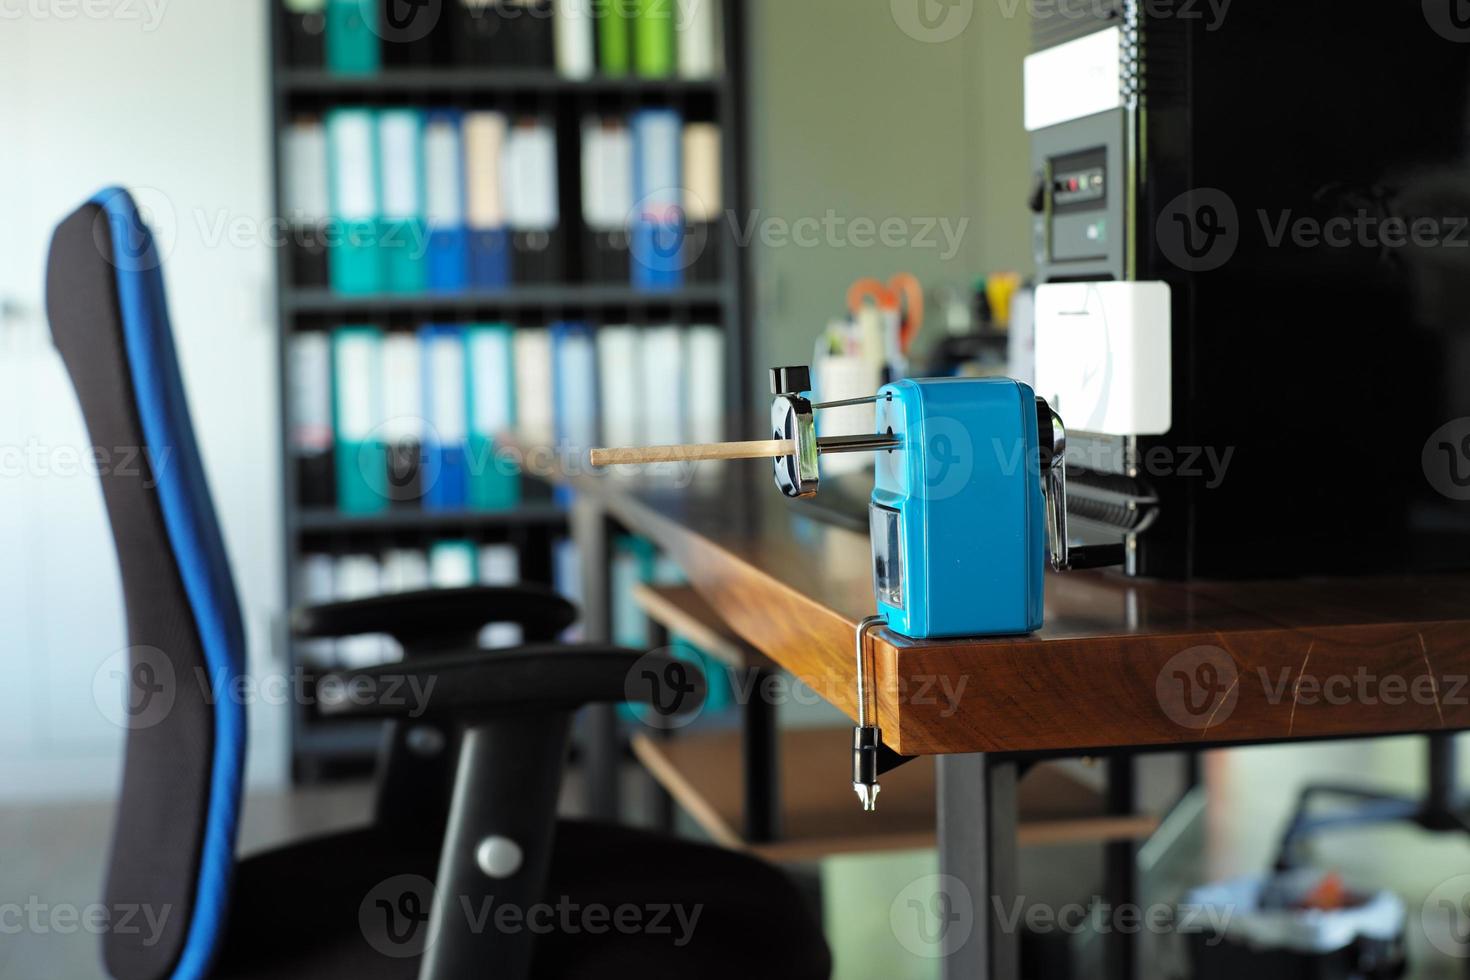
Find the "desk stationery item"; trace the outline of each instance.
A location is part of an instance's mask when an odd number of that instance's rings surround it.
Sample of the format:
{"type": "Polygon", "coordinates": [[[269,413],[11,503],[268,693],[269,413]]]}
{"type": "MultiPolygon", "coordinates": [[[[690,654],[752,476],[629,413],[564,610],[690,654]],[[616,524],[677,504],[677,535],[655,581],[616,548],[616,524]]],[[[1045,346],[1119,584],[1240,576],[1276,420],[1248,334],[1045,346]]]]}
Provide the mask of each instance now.
{"type": "Polygon", "coordinates": [[[498,0],[497,6],[504,23],[501,34],[502,48],[492,67],[509,67],[525,69],[552,69],[556,66],[554,10],[552,0],[498,0]]]}
{"type": "Polygon", "coordinates": [[[286,63],[295,68],[309,68],[320,69],[324,62],[326,18],[326,0],[284,0],[286,28],[284,42],[286,63]]]}
{"type": "Polygon", "coordinates": [[[477,110],[464,114],[462,128],[464,152],[465,210],[468,235],[469,282],[475,289],[504,289],[511,281],[509,235],[506,216],[502,159],[508,124],[505,114],[495,111],[477,110]]]}
{"type": "Polygon", "coordinates": [[[423,146],[425,182],[426,266],[424,279],[429,290],[439,292],[456,292],[466,288],[469,281],[469,240],[465,210],[462,133],[462,114],[455,110],[436,110],[429,115],[424,129],[423,146]]]}
{"type": "Polygon", "coordinates": [[[685,196],[683,170],[683,118],[675,109],[642,109],[631,116],[630,125],[633,141],[634,203],[631,233],[631,282],[636,289],[665,290],[680,288],[684,283],[685,196]]]}
{"type": "Polygon", "coordinates": [[[383,264],[379,248],[381,208],[375,115],[371,110],[355,108],[333,108],[326,113],[325,122],[329,176],[329,201],[332,236],[328,248],[328,267],[331,290],[343,294],[367,294],[381,291],[384,285],[383,264]]]}
{"type": "Polygon", "coordinates": [[[423,473],[425,418],[423,395],[423,370],[419,338],[409,332],[395,331],[386,335],[382,342],[382,373],[381,420],[378,429],[385,447],[387,460],[386,490],[391,507],[416,510],[421,505],[424,492],[423,473]]]}
{"type": "Polygon", "coordinates": [[[522,499],[519,476],[509,461],[500,458],[501,439],[515,428],[514,330],[508,323],[471,325],[465,328],[468,411],[468,505],[483,510],[503,510],[515,507],[522,499]]]}
{"type": "Polygon", "coordinates": [[[518,284],[553,283],[563,278],[563,237],[559,203],[556,131],[552,119],[533,116],[518,120],[507,133],[503,163],[506,215],[511,233],[510,251],[513,282],[518,284]]]}
{"type": "Polygon", "coordinates": [[[459,325],[424,325],[418,332],[421,354],[423,413],[424,417],[422,495],[424,510],[455,511],[467,506],[469,471],[469,432],[465,330],[459,325]]]}
{"type": "Polygon", "coordinates": [[[282,136],[281,175],[284,219],[288,226],[289,272],[291,284],[299,287],[316,288],[326,287],[329,283],[327,249],[331,199],[326,130],[318,118],[300,117],[293,120],[282,136]]]}
{"type": "Polygon", "coordinates": [[[723,68],[721,54],[723,46],[720,38],[722,14],[719,0],[677,0],[676,37],[678,75],[683,79],[705,79],[715,77],[723,68]]]}
{"type": "Polygon", "coordinates": [[[304,507],[327,508],[335,503],[333,458],[332,389],[332,362],[331,339],[325,332],[312,331],[295,334],[291,339],[288,356],[289,380],[293,394],[289,430],[289,448],[296,472],[296,489],[298,502],[304,507]]]}
{"type": "Polygon", "coordinates": [[[629,250],[629,225],[634,206],[633,140],[629,127],[619,117],[594,117],[585,118],[582,128],[582,253],[586,279],[593,282],[626,283],[630,280],[629,250]]]}
{"type": "Polygon", "coordinates": [[[633,31],[632,18],[634,11],[625,3],[610,3],[597,19],[596,27],[598,54],[598,66],[603,75],[610,77],[623,77],[629,74],[632,66],[633,31]]]}
{"type": "Polygon", "coordinates": [[[876,363],[888,366],[890,378],[899,378],[907,373],[907,354],[924,320],[924,296],[922,286],[916,276],[901,272],[886,283],[870,278],[858,279],[849,290],[847,298],[850,313],[858,325],[864,354],[876,363]]]}
{"type": "Polygon", "coordinates": [[[423,143],[424,113],[414,109],[385,109],[378,113],[378,158],[380,162],[380,200],[382,216],[382,234],[379,242],[385,292],[419,294],[425,287],[424,240],[424,204],[423,143]]]}
{"type": "MultiPolygon", "coordinates": [[[[860,624],[857,636],[859,703],[870,694],[862,649],[866,631],[879,622],[893,632],[916,639],[1026,634],[1042,627],[1045,564],[1057,571],[1121,563],[1120,548],[1070,548],[1066,524],[1065,429],[1059,416],[1026,385],[1007,378],[906,379],[882,386],[875,395],[816,404],[807,399],[812,387],[809,367],[773,368],[770,442],[661,447],[642,451],[594,451],[593,465],[721,458],[773,458],[776,484],[787,497],[810,497],[820,490],[820,459],[831,454],[876,453],[875,480],[869,510],[873,580],[878,617],[860,624]],[[876,422],[871,434],[818,437],[815,412],[859,404],[873,404],[876,422]]],[[[877,754],[881,741],[874,714],[861,710],[854,745],[854,786],[866,809],[873,809],[877,790],[877,754]]]]}
{"type": "Polygon", "coordinates": [[[723,256],[732,245],[726,243],[727,223],[722,220],[724,211],[720,161],[722,143],[720,127],[714,123],[694,122],[686,125],[683,134],[683,206],[686,230],[684,265],[687,269],[686,277],[690,282],[710,283],[719,281],[722,271],[723,256]]]}
{"type": "Polygon", "coordinates": [[[648,78],[665,78],[674,75],[677,62],[675,37],[677,12],[673,0],[635,0],[635,11],[633,19],[633,42],[634,68],[637,75],[648,78]]]}
{"type": "Polygon", "coordinates": [[[566,78],[585,79],[592,77],[596,70],[594,27],[597,13],[593,8],[591,0],[555,0],[553,30],[556,68],[559,75],[566,78]]]}
{"type": "MultiPolygon", "coordinates": [[[[823,402],[856,402],[824,412],[818,421],[818,433],[822,436],[863,435],[874,431],[874,407],[865,397],[884,384],[884,363],[881,353],[881,322],[868,324],[875,330],[874,341],[880,345],[873,358],[865,355],[862,324],[854,324],[851,333],[858,349],[852,353],[830,353],[820,350],[814,352],[813,369],[813,397],[823,402]]],[[[872,465],[860,455],[836,455],[824,461],[824,474],[835,477],[858,472],[872,465]]],[[[872,320],[878,321],[881,315],[875,310],[870,310],[872,320]]]]}
{"type": "Polygon", "coordinates": [[[508,69],[550,69],[555,63],[552,0],[446,0],[443,6],[450,9],[453,56],[463,67],[508,69]]]}
{"type": "Polygon", "coordinates": [[[383,331],[372,326],[349,326],[333,329],[331,340],[334,446],[337,508],[341,513],[360,515],[380,512],[388,508],[388,458],[381,425],[383,331]]]}
{"type": "Polygon", "coordinates": [[[381,43],[377,19],[378,11],[376,5],[356,0],[327,0],[325,11],[325,61],[328,70],[336,74],[365,75],[377,72],[381,66],[381,43]]]}

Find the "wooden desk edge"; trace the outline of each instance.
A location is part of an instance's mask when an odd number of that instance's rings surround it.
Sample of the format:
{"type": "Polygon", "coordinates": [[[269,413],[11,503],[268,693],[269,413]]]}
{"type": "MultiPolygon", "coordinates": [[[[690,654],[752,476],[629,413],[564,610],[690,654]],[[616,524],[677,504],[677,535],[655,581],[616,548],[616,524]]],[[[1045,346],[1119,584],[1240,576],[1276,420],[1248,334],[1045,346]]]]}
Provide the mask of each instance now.
{"type": "MultiPolygon", "coordinates": [[[[1470,614],[1465,617],[1418,622],[1375,622],[1085,636],[1039,636],[916,643],[879,630],[873,633],[880,722],[889,747],[908,755],[978,752],[1067,752],[1132,747],[1164,748],[1333,737],[1361,737],[1470,728],[1470,614]],[[1344,699],[1334,694],[1366,673],[1367,693],[1344,699]]],[[[854,622],[647,505],[623,488],[601,482],[590,490],[608,513],[674,555],[695,588],[738,634],[848,715],[855,718],[854,622]]]]}

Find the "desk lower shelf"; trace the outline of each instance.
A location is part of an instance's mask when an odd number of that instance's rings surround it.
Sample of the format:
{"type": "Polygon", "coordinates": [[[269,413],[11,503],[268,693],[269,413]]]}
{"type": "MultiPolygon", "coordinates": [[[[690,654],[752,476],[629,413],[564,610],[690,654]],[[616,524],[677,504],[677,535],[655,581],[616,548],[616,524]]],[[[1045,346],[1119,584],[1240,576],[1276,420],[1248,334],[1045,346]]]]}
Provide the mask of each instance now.
{"type": "MultiPolygon", "coordinates": [[[[781,840],[755,843],[744,840],[738,829],[742,824],[740,733],[734,732],[680,734],[665,738],[641,734],[633,738],[633,750],[642,764],[690,817],[719,845],[751,852],[771,861],[808,861],[835,854],[928,848],[935,845],[935,768],[933,758],[919,758],[883,776],[877,813],[863,813],[853,792],[846,765],[850,748],[851,729],[821,728],[783,730],[780,740],[780,787],[783,804],[781,840]]],[[[1060,764],[1038,764],[1020,784],[1019,843],[1024,846],[1145,838],[1158,826],[1157,818],[1146,814],[1107,816],[1102,795],[1070,775],[1060,764]]]]}

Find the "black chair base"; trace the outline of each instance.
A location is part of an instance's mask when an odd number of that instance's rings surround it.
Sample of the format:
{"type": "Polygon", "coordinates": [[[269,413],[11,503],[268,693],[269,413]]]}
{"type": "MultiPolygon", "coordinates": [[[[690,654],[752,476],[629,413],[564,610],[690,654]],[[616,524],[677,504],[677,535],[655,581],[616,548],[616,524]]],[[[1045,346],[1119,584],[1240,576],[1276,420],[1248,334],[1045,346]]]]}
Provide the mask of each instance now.
{"type": "MultiPolygon", "coordinates": [[[[736,852],[628,828],[565,821],[558,823],[542,911],[532,913],[533,924],[550,921],[552,930],[536,936],[531,976],[539,978],[701,977],[711,980],[745,980],[753,976],[824,980],[831,972],[830,956],[805,898],[783,871],[736,852]]],[[[418,850],[405,849],[403,839],[367,830],[310,841],[247,859],[238,866],[229,934],[213,977],[245,980],[309,977],[321,980],[413,980],[418,972],[428,910],[427,885],[435,876],[439,859],[437,839],[418,850]]],[[[495,929],[494,908],[486,925],[495,929]]]]}

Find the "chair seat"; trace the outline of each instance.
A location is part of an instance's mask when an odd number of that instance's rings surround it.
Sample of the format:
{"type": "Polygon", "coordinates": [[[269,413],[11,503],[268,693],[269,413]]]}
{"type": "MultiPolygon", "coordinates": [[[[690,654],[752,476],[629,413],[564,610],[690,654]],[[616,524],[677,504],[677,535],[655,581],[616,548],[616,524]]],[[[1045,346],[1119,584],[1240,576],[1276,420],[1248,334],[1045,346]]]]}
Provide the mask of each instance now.
{"type": "MultiPolygon", "coordinates": [[[[565,821],[558,823],[545,901],[525,922],[502,918],[505,928],[532,928],[537,934],[532,975],[538,978],[699,977],[715,980],[769,976],[817,980],[830,974],[830,955],[814,916],[790,879],[774,867],[735,852],[629,828],[565,821]]],[[[312,840],[244,860],[237,866],[229,929],[213,976],[223,978],[312,977],[321,980],[409,980],[416,978],[438,848],[414,849],[373,829],[312,840]]],[[[483,910],[470,910],[488,928],[498,928],[494,906],[485,919],[483,910]]]]}

